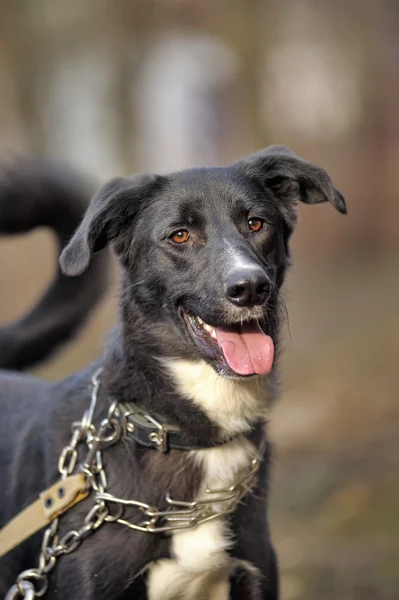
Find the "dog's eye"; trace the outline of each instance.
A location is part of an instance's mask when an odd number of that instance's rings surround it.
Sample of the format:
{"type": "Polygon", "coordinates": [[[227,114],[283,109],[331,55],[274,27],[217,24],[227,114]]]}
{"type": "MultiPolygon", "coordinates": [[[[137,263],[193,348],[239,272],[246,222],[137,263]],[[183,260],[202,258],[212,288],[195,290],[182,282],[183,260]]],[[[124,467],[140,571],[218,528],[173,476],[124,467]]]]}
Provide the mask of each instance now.
{"type": "Polygon", "coordinates": [[[258,218],[250,218],[248,221],[249,228],[254,232],[256,232],[260,231],[263,227],[264,222],[262,219],[258,218]]]}
{"type": "Polygon", "coordinates": [[[180,244],[185,242],[188,241],[189,237],[190,237],[188,231],[183,229],[181,230],[175,231],[170,237],[171,240],[175,243],[180,244]]]}

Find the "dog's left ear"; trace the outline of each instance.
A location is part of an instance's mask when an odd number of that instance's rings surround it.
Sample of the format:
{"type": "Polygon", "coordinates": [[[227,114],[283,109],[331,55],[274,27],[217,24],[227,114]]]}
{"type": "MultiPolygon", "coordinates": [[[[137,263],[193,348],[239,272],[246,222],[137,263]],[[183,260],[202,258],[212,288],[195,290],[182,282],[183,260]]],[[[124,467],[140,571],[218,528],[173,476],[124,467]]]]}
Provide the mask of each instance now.
{"type": "Polygon", "coordinates": [[[166,178],[154,175],[135,175],[131,177],[117,178],[113,179],[102,186],[92,199],[81,223],[70,241],[63,251],[60,257],[60,264],[62,272],[66,275],[75,276],[82,274],[88,267],[93,254],[106,246],[109,242],[114,241],[117,254],[122,255],[126,248],[130,239],[126,231],[143,204],[147,200],[159,189],[163,186],[166,178]]]}
{"type": "Polygon", "coordinates": [[[346,203],[340,192],[334,187],[330,177],[324,169],[312,163],[305,161],[283,146],[272,146],[236,161],[232,166],[261,181],[268,188],[272,190],[283,203],[283,208],[289,211],[289,221],[295,222],[294,202],[298,200],[308,204],[316,204],[329,201],[341,214],[346,214],[346,203]]]}

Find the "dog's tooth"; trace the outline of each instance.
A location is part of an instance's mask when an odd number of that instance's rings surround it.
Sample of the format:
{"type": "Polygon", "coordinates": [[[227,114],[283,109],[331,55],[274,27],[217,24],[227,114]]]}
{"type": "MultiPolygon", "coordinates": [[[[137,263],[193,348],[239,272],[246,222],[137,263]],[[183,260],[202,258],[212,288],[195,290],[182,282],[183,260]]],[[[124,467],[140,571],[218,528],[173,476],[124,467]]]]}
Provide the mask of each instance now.
{"type": "Polygon", "coordinates": [[[203,327],[207,332],[211,333],[213,329],[212,326],[209,325],[205,323],[204,322],[203,327]]]}
{"type": "Polygon", "coordinates": [[[216,333],[215,329],[212,329],[210,333],[210,336],[214,339],[216,340],[217,339],[216,337],[216,333]]]}
{"type": "Polygon", "coordinates": [[[203,320],[199,317],[197,315],[197,320],[202,326],[204,324],[203,320]]]}

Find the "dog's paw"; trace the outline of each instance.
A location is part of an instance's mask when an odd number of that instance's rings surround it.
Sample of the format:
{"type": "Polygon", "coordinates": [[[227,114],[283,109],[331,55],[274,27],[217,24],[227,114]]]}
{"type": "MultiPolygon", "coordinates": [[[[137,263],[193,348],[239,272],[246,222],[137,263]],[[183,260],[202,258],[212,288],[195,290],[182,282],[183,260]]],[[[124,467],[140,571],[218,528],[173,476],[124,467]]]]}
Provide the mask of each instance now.
{"type": "Polygon", "coordinates": [[[263,600],[262,589],[262,582],[263,576],[257,568],[249,562],[242,560],[234,559],[231,564],[229,575],[230,583],[230,591],[229,600],[263,600]]]}

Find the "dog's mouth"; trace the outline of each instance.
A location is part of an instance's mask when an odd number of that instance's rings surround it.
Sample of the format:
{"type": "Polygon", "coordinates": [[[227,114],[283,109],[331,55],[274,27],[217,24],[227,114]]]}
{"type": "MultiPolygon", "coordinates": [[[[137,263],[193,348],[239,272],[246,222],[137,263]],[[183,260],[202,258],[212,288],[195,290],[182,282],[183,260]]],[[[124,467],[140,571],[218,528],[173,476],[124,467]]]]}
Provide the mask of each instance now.
{"type": "Polygon", "coordinates": [[[255,319],[227,326],[214,327],[206,323],[199,317],[182,310],[182,314],[189,333],[194,342],[206,358],[213,362],[219,373],[226,376],[239,376],[266,375],[272,370],[274,356],[274,344],[272,338],[263,331],[258,320],[255,319]]]}

